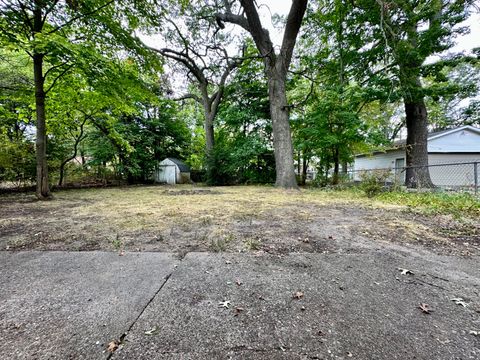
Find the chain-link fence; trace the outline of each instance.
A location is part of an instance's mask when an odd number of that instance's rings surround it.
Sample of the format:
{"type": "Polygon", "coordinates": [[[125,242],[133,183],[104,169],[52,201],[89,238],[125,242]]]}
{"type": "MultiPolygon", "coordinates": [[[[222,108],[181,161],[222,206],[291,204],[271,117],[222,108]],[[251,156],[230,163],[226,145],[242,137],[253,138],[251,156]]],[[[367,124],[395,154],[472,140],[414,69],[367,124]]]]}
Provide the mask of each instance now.
{"type": "Polygon", "coordinates": [[[433,164],[426,166],[418,166],[394,168],[372,169],[361,169],[348,171],[347,180],[357,183],[374,179],[379,182],[383,182],[387,186],[406,186],[414,188],[429,188],[434,187],[454,191],[468,191],[476,194],[480,194],[480,162],[463,162],[459,163],[433,164]]]}

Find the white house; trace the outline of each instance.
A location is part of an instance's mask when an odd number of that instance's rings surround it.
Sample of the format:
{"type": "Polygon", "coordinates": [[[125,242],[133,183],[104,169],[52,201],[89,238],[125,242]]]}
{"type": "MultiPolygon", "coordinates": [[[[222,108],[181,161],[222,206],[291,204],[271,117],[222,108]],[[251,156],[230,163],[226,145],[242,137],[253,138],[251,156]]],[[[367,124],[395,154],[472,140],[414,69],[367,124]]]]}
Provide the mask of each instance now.
{"type": "Polygon", "coordinates": [[[175,184],[190,183],[190,168],[184,163],[182,161],[175,158],[166,158],[158,164],[154,174],[154,181],[160,183],[175,184]]]}
{"type": "MultiPolygon", "coordinates": [[[[428,134],[428,143],[429,165],[442,164],[469,163],[479,162],[477,166],[477,183],[480,179],[480,129],[472,126],[467,125],[461,127],[428,134]]],[[[392,148],[381,151],[377,151],[370,154],[360,154],[355,156],[353,168],[354,172],[354,180],[360,180],[360,175],[362,170],[385,169],[391,169],[392,172],[400,182],[404,181],[405,174],[402,168],[405,166],[405,140],[395,142],[392,148]]],[[[432,181],[436,186],[473,186],[475,183],[475,164],[464,164],[462,165],[432,166],[429,168],[432,181]]]]}

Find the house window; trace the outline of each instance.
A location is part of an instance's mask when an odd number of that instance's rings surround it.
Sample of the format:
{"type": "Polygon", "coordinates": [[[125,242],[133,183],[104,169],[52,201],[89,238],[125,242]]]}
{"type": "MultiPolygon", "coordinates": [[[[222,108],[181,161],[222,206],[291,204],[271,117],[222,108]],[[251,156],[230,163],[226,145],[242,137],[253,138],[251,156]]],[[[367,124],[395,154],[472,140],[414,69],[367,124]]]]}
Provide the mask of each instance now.
{"type": "Polygon", "coordinates": [[[397,158],[395,161],[395,166],[396,172],[402,171],[402,169],[405,165],[405,159],[403,158],[397,158]]]}

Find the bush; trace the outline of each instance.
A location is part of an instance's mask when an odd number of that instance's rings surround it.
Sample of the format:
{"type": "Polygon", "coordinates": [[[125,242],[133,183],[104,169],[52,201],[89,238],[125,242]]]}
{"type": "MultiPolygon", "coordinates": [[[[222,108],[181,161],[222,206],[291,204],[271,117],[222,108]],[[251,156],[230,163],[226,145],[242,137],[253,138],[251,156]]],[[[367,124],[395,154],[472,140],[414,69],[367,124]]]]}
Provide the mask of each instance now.
{"type": "Polygon", "coordinates": [[[0,139],[0,182],[4,181],[13,183],[16,188],[25,187],[35,181],[36,171],[36,165],[34,143],[25,141],[11,141],[5,137],[0,139]]]}
{"type": "Polygon", "coordinates": [[[372,198],[380,193],[384,190],[385,184],[390,175],[390,170],[373,170],[371,171],[365,171],[360,174],[360,181],[361,179],[360,188],[366,193],[367,197],[372,198]]]}

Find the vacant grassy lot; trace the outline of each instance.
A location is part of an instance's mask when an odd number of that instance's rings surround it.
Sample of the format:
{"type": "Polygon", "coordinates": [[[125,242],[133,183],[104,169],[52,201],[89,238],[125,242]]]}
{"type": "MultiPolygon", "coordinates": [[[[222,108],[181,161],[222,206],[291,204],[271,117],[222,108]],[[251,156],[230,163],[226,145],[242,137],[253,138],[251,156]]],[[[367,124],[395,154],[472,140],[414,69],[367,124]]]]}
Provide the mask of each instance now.
{"type": "Polygon", "coordinates": [[[441,252],[469,255],[480,252],[480,203],[471,197],[440,195],[404,194],[384,194],[372,200],[355,191],[335,191],[307,190],[287,192],[269,187],[227,187],[207,188],[187,186],[145,186],[120,188],[56,191],[54,201],[37,202],[32,195],[5,195],[0,198],[0,250],[32,249],[45,250],[105,250],[172,251],[181,254],[192,251],[262,251],[281,254],[291,252],[358,252],[387,243],[420,244],[441,252]]]}

